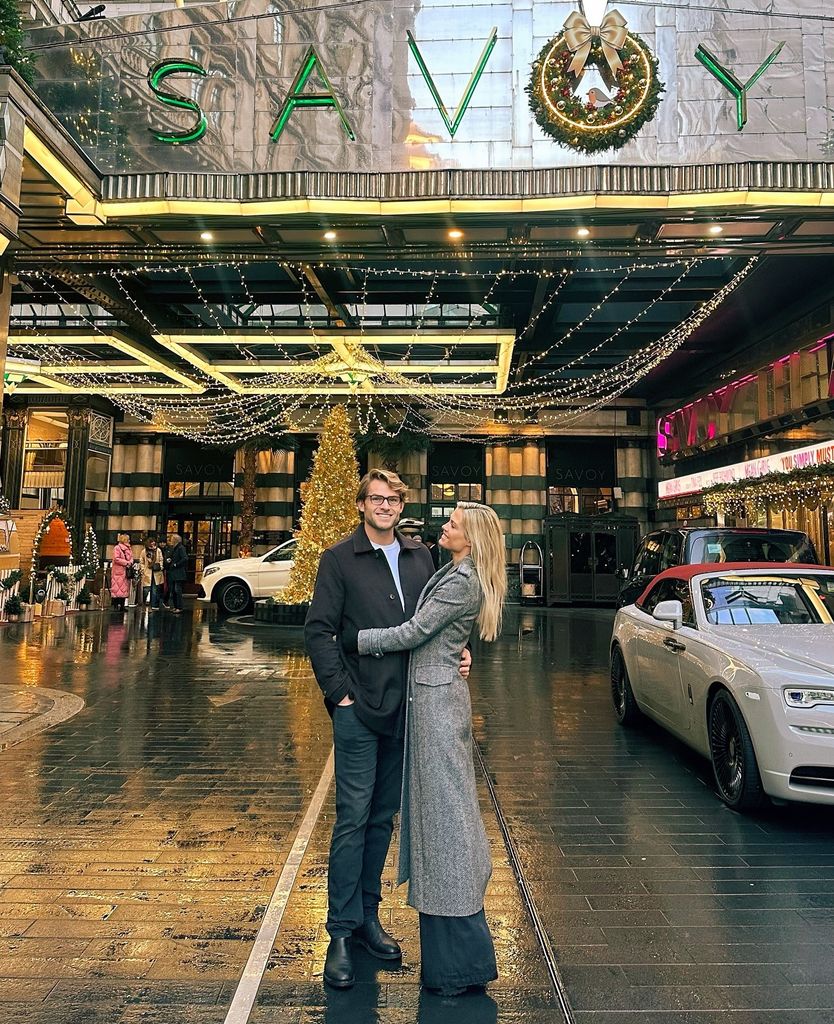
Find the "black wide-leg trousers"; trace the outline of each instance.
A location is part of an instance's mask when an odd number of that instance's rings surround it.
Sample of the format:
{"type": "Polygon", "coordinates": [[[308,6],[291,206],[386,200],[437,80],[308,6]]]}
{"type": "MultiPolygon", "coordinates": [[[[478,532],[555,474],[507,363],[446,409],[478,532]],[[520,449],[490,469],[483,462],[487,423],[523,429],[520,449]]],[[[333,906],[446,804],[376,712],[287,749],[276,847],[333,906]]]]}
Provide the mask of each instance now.
{"type": "Polygon", "coordinates": [[[327,931],[332,938],[347,937],[368,918],[376,915],[381,897],[381,878],[391,839],[394,817],[400,806],[404,750],[403,739],[379,734],[368,728],[356,714],[353,705],[335,707],[333,718],[335,761],[336,813],[329,858],[327,931]]]}

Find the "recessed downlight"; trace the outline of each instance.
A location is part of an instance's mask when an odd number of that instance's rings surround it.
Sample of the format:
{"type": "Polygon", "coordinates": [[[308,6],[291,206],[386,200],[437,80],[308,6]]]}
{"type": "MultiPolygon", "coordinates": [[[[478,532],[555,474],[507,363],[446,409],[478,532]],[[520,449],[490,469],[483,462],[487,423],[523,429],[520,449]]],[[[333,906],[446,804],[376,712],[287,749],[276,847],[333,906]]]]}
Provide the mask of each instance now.
{"type": "Polygon", "coordinates": [[[578,238],[586,238],[590,236],[590,229],[586,227],[579,227],[576,233],[578,238]]]}
{"type": "Polygon", "coordinates": [[[200,233],[200,239],[204,241],[209,242],[214,240],[214,236],[212,232],[207,230],[200,233]]]}
{"type": "Polygon", "coordinates": [[[459,240],[463,238],[463,232],[461,229],[453,228],[448,231],[448,238],[452,240],[459,240]]]}
{"type": "Polygon", "coordinates": [[[335,230],[330,229],[330,230],[325,231],[323,236],[325,240],[329,241],[333,241],[337,238],[337,234],[335,230]]]}

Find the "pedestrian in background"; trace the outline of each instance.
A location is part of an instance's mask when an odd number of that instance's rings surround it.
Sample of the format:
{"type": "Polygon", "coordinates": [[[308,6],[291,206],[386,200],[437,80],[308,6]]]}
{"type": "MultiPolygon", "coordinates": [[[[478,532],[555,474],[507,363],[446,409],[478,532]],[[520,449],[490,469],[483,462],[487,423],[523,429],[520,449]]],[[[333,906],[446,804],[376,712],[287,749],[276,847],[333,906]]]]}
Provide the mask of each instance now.
{"type": "MultiPolygon", "coordinates": [[[[479,807],[472,756],[471,706],[467,683],[459,673],[459,660],[477,620],[481,640],[492,641],[499,635],[506,587],[505,546],[498,516],[487,505],[460,501],[440,536],[440,544],[452,558],[424,587],[413,617],[401,625],[360,630],[357,639],[359,657],[371,655],[375,659],[400,651],[410,651],[404,777],[401,813],[398,883],[409,881],[408,903],[420,912],[421,982],[445,996],[459,995],[469,987],[481,987],[498,977],[495,950],[484,913],[484,897],[492,869],[490,850],[479,807]]],[[[356,648],[345,630],[340,638],[347,651],[356,648]]]]}
{"type": "Polygon", "coordinates": [[[163,554],[158,545],[155,537],[150,536],[146,539],[140,559],[140,564],[142,572],[142,603],[149,603],[152,611],[158,610],[162,593],[164,578],[163,554]]]}
{"type": "Polygon", "coordinates": [[[180,535],[173,534],[167,547],[164,561],[169,593],[168,598],[175,614],[181,614],[183,607],[183,587],[187,574],[186,569],[188,556],[180,535]]]}
{"type": "Polygon", "coordinates": [[[132,584],[132,578],[134,559],[128,534],[119,534],[113,550],[111,572],[111,584],[110,588],[113,607],[122,610],[129,595],[132,584]]]}

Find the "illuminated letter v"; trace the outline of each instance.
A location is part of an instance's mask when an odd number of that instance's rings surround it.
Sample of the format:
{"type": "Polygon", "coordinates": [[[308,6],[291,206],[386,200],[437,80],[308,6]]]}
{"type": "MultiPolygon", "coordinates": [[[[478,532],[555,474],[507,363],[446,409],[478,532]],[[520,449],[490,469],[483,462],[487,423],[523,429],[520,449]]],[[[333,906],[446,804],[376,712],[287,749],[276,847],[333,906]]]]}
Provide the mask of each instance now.
{"type": "Polygon", "coordinates": [[[450,119],[448,110],[441,98],[431,74],[423,59],[416,42],[411,32],[407,31],[408,44],[450,135],[454,137],[466,111],[493,49],[497,41],[497,27],[493,27],[489,37],[478,62],[470,77],[462,98],[454,116],[454,120],[450,119]]]}

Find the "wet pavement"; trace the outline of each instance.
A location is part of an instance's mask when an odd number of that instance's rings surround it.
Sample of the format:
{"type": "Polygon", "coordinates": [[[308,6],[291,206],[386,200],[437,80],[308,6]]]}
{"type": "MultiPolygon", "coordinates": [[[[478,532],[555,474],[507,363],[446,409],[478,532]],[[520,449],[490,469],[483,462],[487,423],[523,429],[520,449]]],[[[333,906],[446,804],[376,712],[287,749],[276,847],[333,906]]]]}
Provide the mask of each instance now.
{"type": "MultiPolygon", "coordinates": [[[[45,688],[84,699],[79,714],[0,752],[0,1019],[22,1024],[222,1023],[293,840],[327,760],[331,731],[302,650],[290,634],[218,623],[201,610],[179,617],[136,610],[125,615],[86,613],[0,631],[3,683],[20,694],[45,688]]],[[[577,1020],[623,1024],[649,1019],[668,1024],[830,1024],[834,1019],[834,813],[796,805],[742,819],[722,806],[711,790],[707,765],[657,728],[626,732],[616,726],[609,706],[606,651],[613,614],[599,610],[542,611],[514,609],[499,643],[477,649],[472,689],[476,737],[577,1020]]],[[[496,864],[486,908],[496,940],[501,979],[487,994],[446,1001],[420,992],[416,917],[392,885],[393,852],[386,873],[385,919],[404,945],[404,963],[393,970],[358,951],[356,988],[334,993],[322,988],[327,843],[332,822],[332,793],[314,829],[250,1018],[254,1022],[481,1024],[562,1020],[482,777],[482,804],[496,864]]]]}

